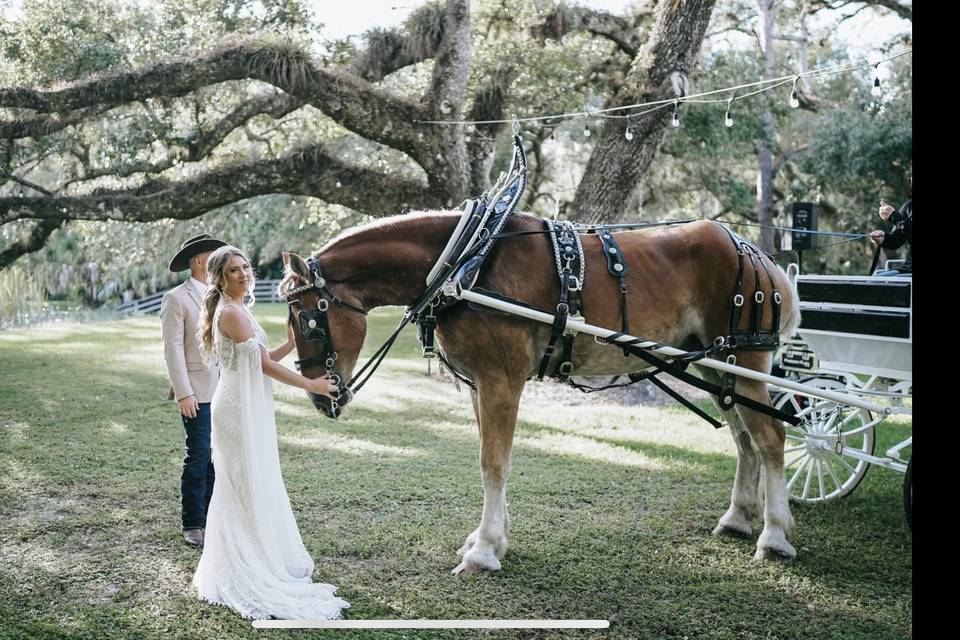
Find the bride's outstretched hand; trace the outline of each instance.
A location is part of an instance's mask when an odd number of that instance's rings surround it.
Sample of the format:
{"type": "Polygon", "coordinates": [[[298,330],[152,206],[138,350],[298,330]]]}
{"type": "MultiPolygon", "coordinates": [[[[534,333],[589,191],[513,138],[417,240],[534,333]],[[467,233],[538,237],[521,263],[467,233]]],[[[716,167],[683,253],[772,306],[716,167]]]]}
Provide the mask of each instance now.
{"type": "Polygon", "coordinates": [[[293,326],[292,321],[288,321],[286,325],[286,331],[288,344],[291,346],[295,346],[295,339],[293,326]]]}
{"type": "Polygon", "coordinates": [[[310,380],[307,390],[318,395],[322,395],[335,400],[339,398],[340,391],[338,386],[332,379],[330,374],[324,374],[323,376],[310,380]]]}

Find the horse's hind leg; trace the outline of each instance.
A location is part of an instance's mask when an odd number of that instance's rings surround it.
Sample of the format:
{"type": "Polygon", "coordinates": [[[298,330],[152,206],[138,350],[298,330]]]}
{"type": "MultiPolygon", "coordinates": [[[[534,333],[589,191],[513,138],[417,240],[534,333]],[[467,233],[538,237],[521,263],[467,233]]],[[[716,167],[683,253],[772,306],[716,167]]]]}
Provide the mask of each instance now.
{"type": "MultiPolygon", "coordinates": [[[[759,489],[761,464],[750,435],[735,409],[725,410],[720,407],[716,397],[711,397],[726,421],[737,449],[737,466],[729,508],[720,519],[713,531],[713,535],[731,535],[739,537],[750,537],[752,533],[751,522],[761,516],[762,504],[759,489]]],[[[714,371],[704,367],[698,367],[698,372],[706,381],[720,385],[720,376],[714,371]]]]}
{"type": "Polygon", "coordinates": [[[481,445],[480,452],[480,462],[484,491],[483,511],[479,527],[471,533],[457,553],[461,558],[461,562],[453,571],[456,575],[463,571],[499,570],[501,566],[500,560],[506,552],[509,520],[505,495],[507,478],[510,470],[510,458],[520,396],[524,381],[510,381],[502,378],[490,381],[477,378],[478,390],[476,408],[478,413],[481,445]]]}
{"type": "MultiPolygon", "coordinates": [[[[787,541],[787,536],[793,534],[795,526],[790,508],[784,473],[784,453],[785,431],[781,422],[766,415],[738,405],[736,410],[752,438],[760,460],[764,485],[764,527],[757,543],[756,559],[790,560],[796,556],[795,548],[787,541]]],[[[760,382],[739,378],[737,382],[737,393],[768,405],[770,400],[766,385],[760,382]]]]}

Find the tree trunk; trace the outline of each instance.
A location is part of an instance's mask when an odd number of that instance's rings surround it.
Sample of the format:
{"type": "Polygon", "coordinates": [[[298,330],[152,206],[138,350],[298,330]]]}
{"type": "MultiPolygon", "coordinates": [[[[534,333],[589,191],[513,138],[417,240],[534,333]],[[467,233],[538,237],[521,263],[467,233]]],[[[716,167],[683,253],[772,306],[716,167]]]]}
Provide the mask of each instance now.
{"type": "MultiPolygon", "coordinates": [[[[771,111],[767,107],[762,114],[763,136],[756,141],[758,162],[757,199],[757,215],[761,229],[761,237],[760,248],[765,252],[774,253],[773,212],[773,154],[770,148],[776,137],[776,132],[771,111]]],[[[773,29],[775,13],[775,0],[757,0],[762,24],[762,45],[764,57],[764,79],[774,78],[775,54],[773,48],[773,29]]]]}
{"type": "MultiPolygon", "coordinates": [[[[624,213],[623,207],[648,170],[662,142],[671,118],[671,108],[664,108],[636,118],[607,120],[600,138],[591,156],[573,202],[573,216],[582,221],[601,223],[618,221],[624,213]],[[627,141],[625,133],[629,125],[632,131],[632,139],[627,141]]],[[[697,59],[715,0],[676,0],[658,3],[655,23],[648,40],[634,60],[622,89],[613,91],[606,103],[612,107],[680,97],[691,70],[697,59]]]]}

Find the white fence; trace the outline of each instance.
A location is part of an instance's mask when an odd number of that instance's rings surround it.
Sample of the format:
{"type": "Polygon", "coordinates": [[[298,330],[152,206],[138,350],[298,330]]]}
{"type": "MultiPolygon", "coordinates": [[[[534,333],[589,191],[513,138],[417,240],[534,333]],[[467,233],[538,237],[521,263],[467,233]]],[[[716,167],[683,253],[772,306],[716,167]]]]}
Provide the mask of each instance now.
{"type": "MultiPolygon", "coordinates": [[[[122,304],[114,308],[118,312],[131,315],[146,315],[159,313],[163,295],[170,289],[167,289],[145,297],[122,304]]],[[[260,280],[255,283],[254,294],[258,302],[280,302],[281,300],[275,293],[280,282],[279,278],[270,280],[260,280]]]]}

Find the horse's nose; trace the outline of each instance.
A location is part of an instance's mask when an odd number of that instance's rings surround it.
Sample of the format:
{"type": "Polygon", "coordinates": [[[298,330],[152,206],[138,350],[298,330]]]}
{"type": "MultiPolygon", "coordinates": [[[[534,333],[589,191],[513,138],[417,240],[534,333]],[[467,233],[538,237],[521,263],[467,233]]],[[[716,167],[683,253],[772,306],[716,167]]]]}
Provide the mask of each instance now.
{"type": "Polygon", "coordinates": [[[339,401],[331,399],[325,396],[309,393],[309,395],[315,407],[325,415],[330,418],[336,419],[340,413],[340,405],[339,401]]]}

